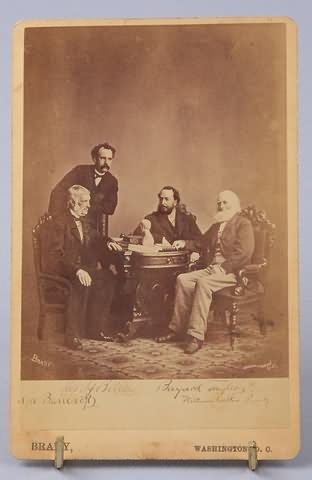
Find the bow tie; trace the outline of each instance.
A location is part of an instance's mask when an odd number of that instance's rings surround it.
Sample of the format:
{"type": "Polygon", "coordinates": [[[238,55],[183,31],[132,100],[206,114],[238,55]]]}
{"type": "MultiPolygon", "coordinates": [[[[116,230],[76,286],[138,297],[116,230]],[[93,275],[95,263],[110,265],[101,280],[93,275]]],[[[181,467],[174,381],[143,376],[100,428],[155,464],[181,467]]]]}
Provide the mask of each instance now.
{"type": "Polygon", "coordinates": [[[102,177],[106,174],[105,173],[101,174],[98,174],[96,171],[94,174],[94,179],[100,178],[104,178],[102,177]]]}

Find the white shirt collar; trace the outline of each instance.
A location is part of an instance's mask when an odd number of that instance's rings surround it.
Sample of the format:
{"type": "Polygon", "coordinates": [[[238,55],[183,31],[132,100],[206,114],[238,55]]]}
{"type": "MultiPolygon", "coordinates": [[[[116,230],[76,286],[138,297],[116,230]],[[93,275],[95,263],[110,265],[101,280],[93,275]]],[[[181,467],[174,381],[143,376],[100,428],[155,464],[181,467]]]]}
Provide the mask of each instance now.
{"type": "Polygon", "coordinates": [[[74,218],[74,219],[79,220],[80,220],[80,217],[70,208],[69,210],[71,214],[74,218]]]}
{"type": "Polygon", "coordinates": [[[106,171],[102,172],[97,171],[97,169],[94,169],[94,171],[97,176],[101,176],[101,177],[105,175],[107,172],[106,171]]]}

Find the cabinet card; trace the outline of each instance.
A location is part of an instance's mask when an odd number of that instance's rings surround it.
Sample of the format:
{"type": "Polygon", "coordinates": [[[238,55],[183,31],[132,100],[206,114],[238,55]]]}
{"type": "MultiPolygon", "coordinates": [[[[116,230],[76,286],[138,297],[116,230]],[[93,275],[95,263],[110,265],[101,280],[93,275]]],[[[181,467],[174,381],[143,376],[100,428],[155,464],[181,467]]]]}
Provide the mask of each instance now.
{"type": "MultiPolygon", "coordinates": [[[[297,52],[295,23],[286,17],[44,21],[20,22],[14,29],[13,63],[12,300],[11,419],[11,451],[20,459],[54,459],[56,437],[64,437],[64,459],[247,459],[249,442],[256,442],[258,459],[284,459],[296,456],[299,446],[297,144],[297,52]],[[212,228],[222,209],[220,191],[239,200],[243,213],[234,213],[242,224],[219,219],[218,249],[213,252],[213,275],[221,276],[202,302],[195,298],[206,281],[192,280],[185,305],[179,296],[183,275],[196,271],[191,243],[198,234],[212,228]],[[86,215],[95,210],[97,224],[89,227],[78,219],[71,231],[55,222],[51,200],[53,193],[66,189],[78,184],[92,192],[86,215]],[[76,239],[89,254],[94,226],[108,252],[108,260],[95,263],[91,274],[79,255],[64,282],[44,268],[43,251],[57,255],[59,264],[69,266],[72,246],[63,239],[75,231],[76,239]],[[254,245],[243,262],[241,244],[252,227],[254,245]],[[154,340],[167,335],[174,316],[178,337],[167,343],[154,340]],[[153,223],[157,216],[166,224],[157,239],[153,223]],[[68,336],[70,321],[76,327],[81,316],[80,335],[68,336]],[[109,321],[93,332],[105,309],[109,321]],[[225,279],[228,296],[221,296],[220,278],[225,279]],[[107,278],[102,287],[95,289],[97,276],[107,278]],[[109,252],[109,241],[123,249],[109,252]],[[106,173],[97,182],[92,173],[106,173]],[[186,234],[180,218],[191,228],[186,234]],[[45,221],[52,227],[42,235],[45,221]],[[156,245],[148,244],[150,232],[156,245]],[[141,221],[149,214],[150,224],[141,221]],[[214,263],[219,254],[223,263],[214,263]]],[[[68,213],[77,207],[72,193],[62,208],[68,213]]],[[[212,280],[206,263],[204,276],[212,280]]]]}

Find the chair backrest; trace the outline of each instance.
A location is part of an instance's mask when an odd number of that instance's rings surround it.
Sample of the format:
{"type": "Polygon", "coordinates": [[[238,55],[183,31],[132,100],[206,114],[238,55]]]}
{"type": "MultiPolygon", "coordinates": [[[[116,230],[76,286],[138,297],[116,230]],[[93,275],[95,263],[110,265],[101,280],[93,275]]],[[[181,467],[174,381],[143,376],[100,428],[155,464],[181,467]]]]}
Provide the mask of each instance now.
{"type": "Polygon", "coordinates": [[[254,230],[255,240],[255,248],[252,260],[252,263],[257,264],[267,264],[270,259],[270,253],[275,241],[275,236],[276,226],[267,219],[266,213],[262,210],[258,210],[254,205],[250,205],[242,210],[241,214],[246,217],[250,220],[254,230]]]}
{"type": "Polygon", "coordinates": [[[177,210],[184,214],[192,216],[195,221],[197,220],[197,218],[193,213],[188,210],[186,204],[184,203],[179,203],[176,207],[177,210]]]}
{"type": "Polygon", "coordinates": [[[102,235],[100,236],[106,237],[108,236],[109,220],[109,215],[107,214],[99,214],[97,220],[97,231],[102,235]]]}
{"type": "Polygon", "coordinates": [[[42,261],[41,240],[42,232],[43,228],[49,224],[52,220],[52,215],[46,213],[40,217],[38,223],[33,227],[32,232],[32,242],[33,246],[34,262],[35,268],[37,279],[42,270],[42,261]]]}

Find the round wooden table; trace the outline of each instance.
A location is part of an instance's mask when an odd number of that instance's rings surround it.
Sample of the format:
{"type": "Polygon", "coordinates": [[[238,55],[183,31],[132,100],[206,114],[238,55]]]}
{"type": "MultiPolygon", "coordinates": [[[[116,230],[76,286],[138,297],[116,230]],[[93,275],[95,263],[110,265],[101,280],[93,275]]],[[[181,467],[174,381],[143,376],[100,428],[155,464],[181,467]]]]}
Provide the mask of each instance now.
{"type": "Polygon", "coordinates": [[[168,324],[172,313],[176,277],[180,274],[188,271],[190,255],[187,250],[174,250],[170,251],[160,251],[154,254],[146,253],[132,252],[130,261],[132,274],[135,278],[136,284],[135,304],[133,309],[134,319],[150,319],[154,325],[165,326],[168,324]]]}

